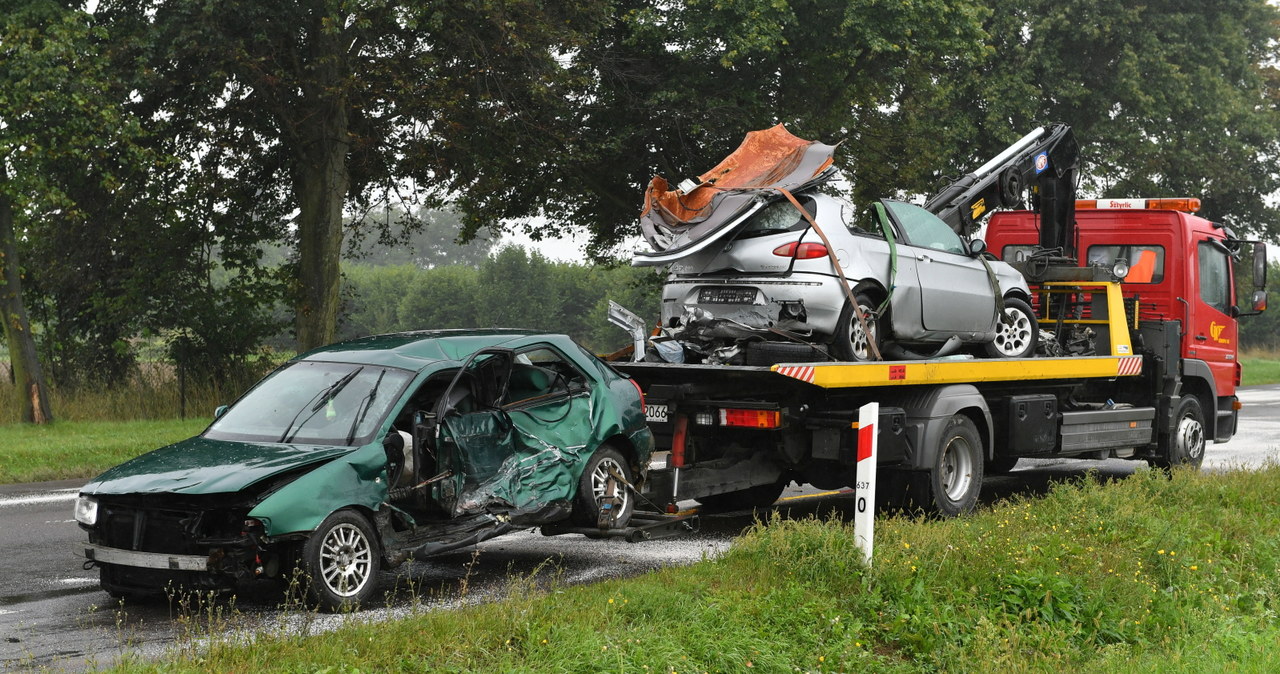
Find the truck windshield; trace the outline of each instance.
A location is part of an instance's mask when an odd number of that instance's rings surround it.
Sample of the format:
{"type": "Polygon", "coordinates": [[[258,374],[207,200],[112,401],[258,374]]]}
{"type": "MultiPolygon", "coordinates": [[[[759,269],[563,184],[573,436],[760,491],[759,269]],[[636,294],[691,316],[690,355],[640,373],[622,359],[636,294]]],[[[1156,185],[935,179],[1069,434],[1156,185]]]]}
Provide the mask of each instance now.
{"type": "Polygon", "coordinates": [[[253,442],[289,443],[354,446],[368,442],[412,376],[411,372],[389,367],[340,363],[303,361],[286,365],[262,381],[212,424],[203,436],[211,439],[253,442]]]}

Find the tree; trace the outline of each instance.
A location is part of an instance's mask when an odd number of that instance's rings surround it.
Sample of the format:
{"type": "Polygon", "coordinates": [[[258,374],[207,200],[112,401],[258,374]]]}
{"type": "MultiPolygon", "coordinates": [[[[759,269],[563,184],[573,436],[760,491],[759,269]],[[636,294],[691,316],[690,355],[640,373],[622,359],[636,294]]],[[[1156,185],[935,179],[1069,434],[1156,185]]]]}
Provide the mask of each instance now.
{"type": "MultiPolygon", "coordinates": [[[[287,3],[263,3],[249,0],[209,3],[193,0],[103,0],[98,13],[109,23],[130,26],[151,39],[148,63],[161,78],[147,94],[154,108],[180,122],[224,182],[254,188],[261,211],[290,214],[297,253],[294,293],[297,339],[304,350],[332,341],[336,325],[344,207],[361,210],[374,200],[394,200],[407,179],[416,179],[416,206],[435,207],[464,185],[483,183],[497,176],[476,177],[487,158],[503,153],[522,156],[523,144],[543,136],[541,125],[565,122],[555,113],[564,103],[557,84],[567,76],[555,53],[573,47],[579,33],[604,17],[605,3],[586,0],[545,4],[507,0],[409,5],[381,0],[305,0],[287,3]]],[[[547,149],[537,150],[526,167],[535,168],[547,149]]]]}
{"type": "Polygon", "coordinates": [[[462,227],[460,218],[456,213],[446,210],[419,212],[407,214],[400,210],[383,208],[347,225],[348,237],[345,259],[367,265],[400,265],[411,264],[419,268],[427,269],[446,265],[463,264],[478,268],[487,258],[496,243],[495,237],[484,229],[468,243],[460,243],[457,238],[462,227]]]}
{"type": "Polygon", "coordinates": [[[989,36],[990,56],[979,68],[947,74],[961,104],[947,108],[938,123],[950,125],[955,140],[948,165],[960,168],[974,166],[1038,124],[1051,120],[1071,123],[1081,144],[1082,193],[1099,197],[1196,196],[1204,201],[1202,215],[1228,224],[1239,233],[1280,234],[1279,212],[1267,204],[1267,197],[1280,187],[1280,117],[1277,113],[1277,41],[1280,37],[1280,10],[1264,0],[1216,0],[1201,3],[1161,0],[1137,4],[1114,0],[1072,0],[1067,2],[986,0],[991,10],[984,27],[989,36]]]}
{"type": "Polygon", "coordinates": [[[106,77],[100,50],[102,35],[90,26],[86,15],[49,1],[33,0],[10,9],[0,19],[0,267],[3,271],[0,310],[10,351],[13,378],[20,392],[21,417],[25,422],[46,423],[54,420],[28,314],[23,287],[23,268],[18,246],[31,223],[54,212],[74,213],[79,206],[58,181],[51,178],[60,163],[93,164],[102,158],[102,147],[111,145],[112,131],[120,127],[115,107],[103,96],[106,77]]]}

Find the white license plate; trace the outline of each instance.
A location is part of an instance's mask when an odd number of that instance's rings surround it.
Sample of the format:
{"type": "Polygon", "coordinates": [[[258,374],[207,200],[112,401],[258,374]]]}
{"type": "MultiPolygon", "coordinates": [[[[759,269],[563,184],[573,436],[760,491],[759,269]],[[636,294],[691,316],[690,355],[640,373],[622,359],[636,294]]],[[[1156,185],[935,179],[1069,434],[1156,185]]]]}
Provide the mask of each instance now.
{"type": "Polygon", "coordinates": [[[668,421],[668,405],[662,404],[645,404],[645,410],[646,420],[650,422],[657,422],[664,423],[668,421]]]}

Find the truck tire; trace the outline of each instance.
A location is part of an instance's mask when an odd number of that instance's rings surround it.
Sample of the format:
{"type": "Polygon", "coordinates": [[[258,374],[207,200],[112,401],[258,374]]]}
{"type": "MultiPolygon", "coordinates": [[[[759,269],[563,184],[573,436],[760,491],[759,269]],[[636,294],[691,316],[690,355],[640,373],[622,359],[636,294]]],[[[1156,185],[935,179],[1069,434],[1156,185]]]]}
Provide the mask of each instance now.
{"type": "Polygon", "coordinates": [[[1198,470],[1203,461],[1206,444],[1206,426],[1203,408],[1199,399],[1194,395],[1189,394],[1181,397],[1174,414],[1171,433],[1160,433],[1157,457],[1148,461],[1152,467],[1167,469],[1181,465],[1198,470]]]}
{"type": "Polygon", "coordinates": [[[579,526],[606,529],[619,529],[627,527],[634,509],[634,495],[613,477],[614,470],[629,483],[635,483],[629,464],[617,449],[606,445],[596,450],[587,463],[580,478],[572,518],[579,526]],[[611,502],[610,493],[617,499],[617,503],[611,502]]]}
{"type": "Polygon", "coordinates": [[[946,517],[956,516],[971,511],[976,505],[983,481],[984,453],[979,433],[972,420],[962,414],[954,414],[947,422],[930,470],[914,472],[910,476],[910,496],[914,508],[946,517]]]}
{"type": "Polygon", "coordinates": [[[377,586],[377,576],[381,562],[380,544],[368,520],[358,512],[347,508],[331,513],[307,540],[303,548],[302,564],[306,575],[306,585],[309,597],[323,610],[334,612],[353,610],[373,596],[377,586]]]}
{"type": "Polygon", "coordinates": [[[760,485],[737,491],[701,497],[695,499],[703,506],[710,509],[720,511],[740,510],[744,509],[770,506],[774,504],[790,481],[780,481],[776,483],[760,485]]]}
{"type": "Polygon", "coordinates": [[[1004,310],[1005,318],[997,322],[995,339],[984,346],[987,356],[995,358],[1029,358],[1035,353],[1039,332],[1038,321],[1032,308],[1022,300],[1014,297],[1004,298],[1004,310]]]}
{"type": "Polygon", "coordinates": [[[856,299],[864,314],[870,338],[865,334],[853,310],[853,305],[846,301],[839,318],[831,348],[832,355],[844,361],[867,361],[873,358],[868,341],[875,341],[876,346],[880,347],[884,327],[875,313],[876,303],[865,293],[857,293],[856,299]]]}

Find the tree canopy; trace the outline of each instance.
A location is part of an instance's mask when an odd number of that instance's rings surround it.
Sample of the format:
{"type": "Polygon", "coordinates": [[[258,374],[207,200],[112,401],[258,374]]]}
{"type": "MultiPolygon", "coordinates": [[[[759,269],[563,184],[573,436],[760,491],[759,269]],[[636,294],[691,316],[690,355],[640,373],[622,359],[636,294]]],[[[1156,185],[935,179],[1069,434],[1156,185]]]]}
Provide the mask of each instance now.
{"type": "MultiPolygon", "coordinates": [[[[414,4],[385,0],[200,1],[196,0],[100,0],[90,12],[73,0],[16,0],[4,18],[0,57],[0,188],[13,214],[12,256],[27,272],[23,287],[44,359],[59,381],[85,377],[119,380],[132,366],[131,339],[148,333],[167,336],[173,357],[212,374],[245,357],[285,319],[304,349],[335,338],[341,304],[339,261],[345,251],[422,268],[463,260],[477,270],[490,262],[441,244],[523,227],[532,238],[567,232],[586,235],[599,258],[634,232],[642,187],[655,172],[676,180],[702,173],[735,147],[746,131],[784,122],[799,136],[843,144],[836,156],[855,200],[931,193],[1042,122],[1071,123],[1082,144],[1082,192],[1089,196],[1197,196],[1206,215],[1243,232],[1275,237],[1280,225],[1269,199],[1280,187],[1279,11],[1265,0],[1124,3],[1120,0],[911,0],[687,0],[571,0],[556,3],[498,0],[414,4]],[[280,265],[263,253],[281,246],[290,252],[280,265]]],[[[542,263],[501,252],[492,263],[515,273],[542,263]]],[[[415,289],[422,303],[449,297],[415,289]]],[[[461,288],[467,271],[440,280],[461,288]]]]}

